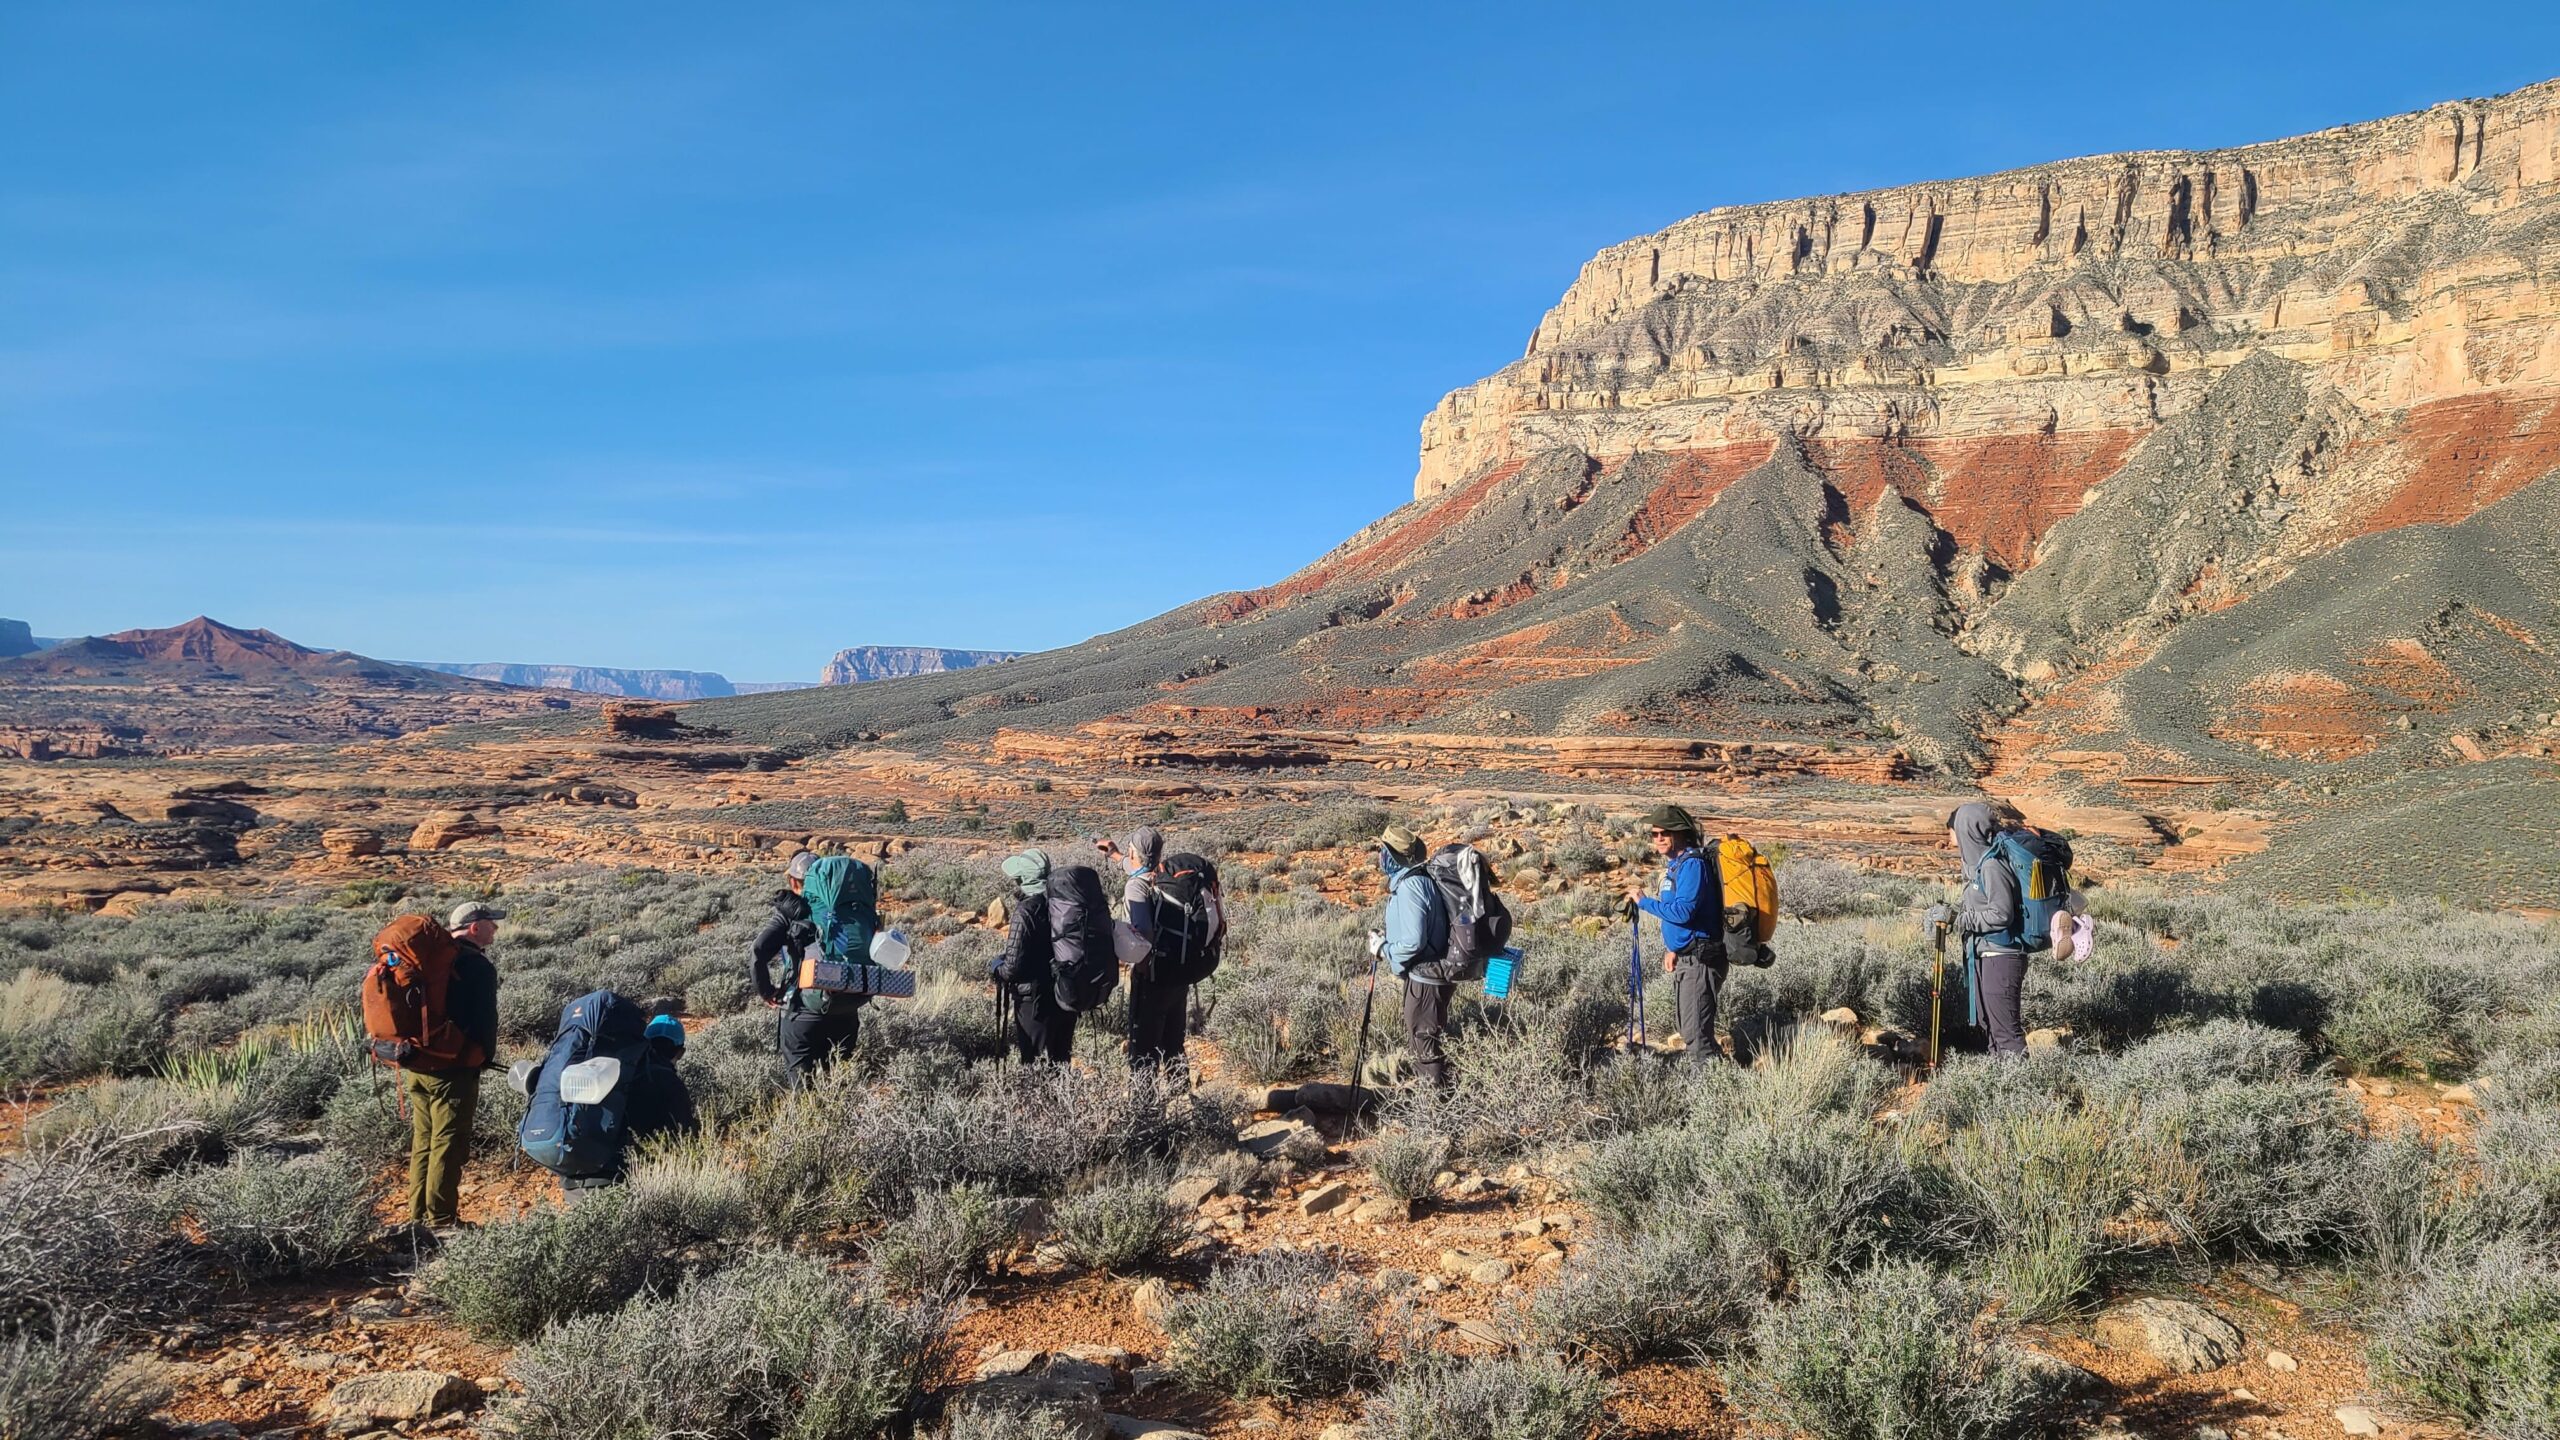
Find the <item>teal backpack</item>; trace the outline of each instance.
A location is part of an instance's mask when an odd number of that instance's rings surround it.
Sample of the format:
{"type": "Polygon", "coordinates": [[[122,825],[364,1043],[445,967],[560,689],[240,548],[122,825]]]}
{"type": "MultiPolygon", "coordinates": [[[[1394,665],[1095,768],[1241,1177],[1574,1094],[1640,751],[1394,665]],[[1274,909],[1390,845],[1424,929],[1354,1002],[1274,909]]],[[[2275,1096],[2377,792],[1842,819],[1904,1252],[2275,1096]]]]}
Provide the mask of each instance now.
{"type": "Polygon", "coordinates": [[[827,856],[816,859],[804,878],[802,892],[819,937],[818,946],[803,959],[798,977],[799,1008],[805,1013],[824,1014],[839,1002],[850,1008],[863,1004],[862,996],[833,994],[816,986],[811,964],[822,959],[868,966],[870,944],[879,927],[876,878],[870,866],[847,856],[827,856]]]}

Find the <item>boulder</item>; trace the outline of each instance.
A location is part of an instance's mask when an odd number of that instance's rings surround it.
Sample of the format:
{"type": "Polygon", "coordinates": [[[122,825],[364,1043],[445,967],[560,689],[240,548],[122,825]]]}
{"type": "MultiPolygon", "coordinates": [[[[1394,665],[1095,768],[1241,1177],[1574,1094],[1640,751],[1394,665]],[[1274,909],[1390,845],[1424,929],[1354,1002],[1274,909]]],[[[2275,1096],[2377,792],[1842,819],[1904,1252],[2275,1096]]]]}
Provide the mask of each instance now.
{"type": "Polygon", "coordinates": [[[162,806],[163,818],[174,821],[193,820],[229,827],[254,827],[260,814],[250,806],[236,801],[197,795],[180,795],[170,799],[162,806]]]}
{"type": "Polygon", "coordinates": [[[501,832],[498,827],[468,811],[454,810],[439,812],[420,822],[412,832],[408,844],[410,850],[420,852],[442,851],[470,839],[498,836],[501,832]]]}
{"type": "Polygon", "coordinates": [[[2368,1437],[2380,1435],[2382,1430],[2380,1418],[2374,1411],[2364,1406],[2338,1406],[2333,1413],[2346,1435],[2368,1437]]]}
{"type": "Polygon", "coordinates": [[[1010,1350],[997,1353],[981,1360],[974,1372],[974,1379],[981,1381],[1009,1378],[1027,1374],[1039,1367],[1044,1352],[1036,1350],[1010,1350]]]}
{"type": "Polygon", "coordinates": [[[1341,1181],[1318,1186],[1299,1197],[1298,1206],[1302,1213],[1309,1216],[1330,1212],[1348,1203],[1350,1198],[1350,1187],[1341,1181]]]}
{"type": "Polygon", "coordinates": [[[1119,1415],[1107,1415],[1105,1419],[1108,1435],[1114,1440],[1207,1440],[1206,1436],[1175,1422],[1119,1415]]]}
{"type": "Polygon", "coordinates": [[[2175,1373],[2197,1373],[2217,1369],[2238,1359],[2242,1353],[2242,1333],[2226,1320],[2192,1303],[2159,1297],[2146,1297],[2112,1307],[2099,1316],[2092,1330],[2099,1342],[2112,1348],[2145,1354],[2175,1373]]]}
{"type": "Polygon", "coordinates": [[[341,1382],[330,1391],[322,1408],[334,1418],[345,1420],[401,1421],[426,1419],[444,1411],[462,1408],[477,1402],[480,1393],[468,1380],[457,1374],[427,1371],[401,1371],[372,1373],[341,1382]]]}
{"type": "Polygon", "coordinates": [[[1177,1211],[1195,1210],[1223,1192],[1223,1182],[1216,1176],[1204,1174],[1193,1174],[1178,1178],[1168,1187],[1165,1195],[1166,1203],[1177,1211]]]}
{"type": "MultiPolygon", "coordinates": [[[[1237,1133],[1237,1144],[1255,1158],[1269,1158],[1293,1147],[1291,1143],[1301,1136],[1311,1136],[1319,1147],[1322,1143],[1321,1137],[1303,1122],[1281,1119],[1259,1122],[1245,1127],[1237,1133]]],[[[1304,1142],[1300,1141],[1296,1148],[1303,1148],[1304,1142]]]]}
{"type": "Polygon", "coordinates": [[[1051,1357],[1043,1372],[1050,1380],[1073,1385],[1090,1386],[1098,1393],[1107,1393],[1118,1387],[1119,1377],[1115,1369],[1108,1365],[1070,1355],[1060,1354],[1051,1357]]]}
{"type": "Polygon", "coordinates": [[[1130,1306],[1133,1317],[1141,1323],[1159,1328],[1172,1298],[1170,1287],[1162,1279],[1148,1278],[1135,1286],[1130,1297],[1130,1306]]]}
{"type": "Polygon", "coordinates": [[[949,1396],[944,1413],[954,1424],[966,1417],[982,1417],[1002,1423],[1017,1423],[1030,1412],[1045,1412],[1079,1440],[1104,1440],[1109,1433],[1101,1405],[1101,1392],[1091,1385],[1071,1383],[1042,1375],[1024,1375],[975,1383],[961,1388],[949,1396]]]}
{"type": "Polygon", "coordinates": [[[385,847],[384,837],[370,829],[353,826],[333,826],[324,830],[320,837],[323,851],[334,860],[349,860],[383,854],[385,847]]]}

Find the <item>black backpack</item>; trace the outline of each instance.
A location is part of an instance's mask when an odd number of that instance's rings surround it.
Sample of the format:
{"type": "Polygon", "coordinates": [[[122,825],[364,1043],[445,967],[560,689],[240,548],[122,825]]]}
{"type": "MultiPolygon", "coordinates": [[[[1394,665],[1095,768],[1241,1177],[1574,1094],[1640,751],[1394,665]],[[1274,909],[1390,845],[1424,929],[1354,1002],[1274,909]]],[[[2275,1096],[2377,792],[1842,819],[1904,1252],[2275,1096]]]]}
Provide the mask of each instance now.
{"type": "Polygon", "coordinates": [[[1051,944],[1052,992],[1059,1007],[1071,1013],[1084,1013],[1100,1008],[1118,986],[1119,968],[1114,942],[1111,905],[1095,869],[1079,865],[1053,869],[1048,876],[1045,892],[1051,944]]]}
{"type": "Polygon", "coordinates": [[[1441,897],[1447,916],[1447,948],[1440,958],[1416,963],[1409,972],[1436,983],[1471,983],[1483,980],[1489,960],[1509,943],[1513,918],[1493,885],[1491,871],[1470,845],[1450,844],[1433,853],[1425,870],[1441,897]]]}
{"type": "Polygon", "coordinates": [[[1149,960],[1150,972],[1159,981],[1190,985],[1203,983],[1215,973],[1221,961],[1225,929],[1219,875],[1213,863],[1197,854],[1179,853],[1165,857],[1149,880],[1155,928],[1149,960]]]}

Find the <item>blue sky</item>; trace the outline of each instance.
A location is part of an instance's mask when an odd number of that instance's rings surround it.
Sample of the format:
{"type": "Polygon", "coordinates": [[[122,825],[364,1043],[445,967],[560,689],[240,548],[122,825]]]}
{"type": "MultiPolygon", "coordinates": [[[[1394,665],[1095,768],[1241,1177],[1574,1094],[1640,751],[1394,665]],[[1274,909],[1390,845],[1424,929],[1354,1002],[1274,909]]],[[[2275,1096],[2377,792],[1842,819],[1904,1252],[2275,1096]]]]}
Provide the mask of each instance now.
{"type": "Polygon", "coordinates": [[[2404,4],[2246,7],[1234,5],[0,5],[0,612],[54,635],[173,623],[198,612],[376,656],[715,668],[739,679],[810,678],[835,647],[864,642],[1043,648],[1279,577],[1408,497],[1420,417],[1441,394],[1507,363],[1589,252],[1710,206],[1942,177],[2113,149],[2242,144],[2560,75],[2560,6],[2472,6],[2423,25],[2404,4]]]}

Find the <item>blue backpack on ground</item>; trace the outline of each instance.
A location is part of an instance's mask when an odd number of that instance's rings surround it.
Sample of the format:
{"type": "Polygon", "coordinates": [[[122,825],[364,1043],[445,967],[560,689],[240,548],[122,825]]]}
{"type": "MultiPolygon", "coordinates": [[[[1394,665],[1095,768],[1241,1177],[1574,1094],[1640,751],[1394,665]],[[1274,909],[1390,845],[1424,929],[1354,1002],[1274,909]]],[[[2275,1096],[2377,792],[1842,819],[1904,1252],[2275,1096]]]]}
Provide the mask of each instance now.
{"type": "Polygon", "coordinates": [[[629,1140],[626,1112],[646,1058],[645,1014],[637,1004],[615,992],[602,990],[578,998],[564,1008],[555,1039],[531,1084],[527,1112],[517,1132],[521,1148],[534,1161],[568,1180],[614,1174],[629,1140]]]}

